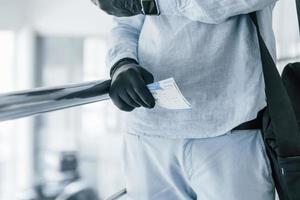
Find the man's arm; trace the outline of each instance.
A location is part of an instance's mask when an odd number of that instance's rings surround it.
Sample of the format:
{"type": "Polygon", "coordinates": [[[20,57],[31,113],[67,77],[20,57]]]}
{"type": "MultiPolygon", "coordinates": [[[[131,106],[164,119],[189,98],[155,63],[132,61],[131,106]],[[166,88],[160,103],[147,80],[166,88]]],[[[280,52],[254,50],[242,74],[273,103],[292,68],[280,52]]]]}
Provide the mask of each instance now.
{"type": "Polygon", "coordinates": [[[152,74],[138,64],[137,52],[139,36],[144,20],[144,15],[138,15],[133,17],[115,18],[117,25],[111,32],[110,37],[107,58],[107,64],[111,69],[110,76],[111,74],[111,84],[109,94],[114,104],[121,110],[129,112],[139,107],[152,108],[155,106],[155,100],[146,85],[153,82],[154,78],[152,74]]]}
{"type": "Polygon", "coordinates": [[[277,0],[157,0],[161,15],[173,15],[184,16],[194,21],[198,21],[206,23],[215,24],[221,23],[230,17],[235,16],[241,14],[246,14],[255,11],[263,9],[269,6],[271,7],[274,6],[277,0]]]}
{"type": "Polygon", "coordinates": [[[130,58],[138,61],[137,56],[137,48],[140,31],[144,21],[144,15],[137,15],[130,17],[114,18],[116,25],[111,31],[109,35],[108,46],[108,50],[106,60],[106,65],[110,68],[114,66],[117,62],[125,58],[130,58]]]}

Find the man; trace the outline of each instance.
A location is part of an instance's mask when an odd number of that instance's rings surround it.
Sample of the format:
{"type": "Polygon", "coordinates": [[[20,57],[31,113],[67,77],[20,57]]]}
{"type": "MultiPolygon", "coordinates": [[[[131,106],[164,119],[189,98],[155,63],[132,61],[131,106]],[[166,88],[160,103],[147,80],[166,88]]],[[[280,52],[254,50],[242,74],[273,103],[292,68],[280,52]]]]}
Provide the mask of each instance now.
{"type": "Polygon", "coordinates": [[[270,51],[275,60],[275,43],[272,28],[272,10],[277,0],[126,0],[95,0],[100,7],[109,14],[116,15],[117,26],[112,30],[107,60],[107,64],[111,69],[112,81],[110,91],[111,98],[115,105],[124,111],[131,111],[127,117],[128,130],[125,136],[124,160],[128,199],[145,200],[181,199],[226,200],[274,200],[274,185],[269,164],[259,129],[235,128],[241,124],[256,118],[259,111],[266,106],[263,76],[257,37],[254,25],[247,14],[257,10],[258,19],[262,34],[270,51]],[[168,110],[155,106],[155,100],[145,85],[173,76],[180,89],[193,107],[188,110],[168,110]]]}

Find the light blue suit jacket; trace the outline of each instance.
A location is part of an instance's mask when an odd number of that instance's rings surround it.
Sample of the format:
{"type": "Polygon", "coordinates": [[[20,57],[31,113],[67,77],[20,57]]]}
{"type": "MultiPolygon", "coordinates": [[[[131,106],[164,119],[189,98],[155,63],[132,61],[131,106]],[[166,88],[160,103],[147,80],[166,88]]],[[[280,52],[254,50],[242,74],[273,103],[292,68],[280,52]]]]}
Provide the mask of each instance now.
{"type": "Polygon", "coordinates": [[[258,111],[266,105],[264,87],[264,83],[257,38],[254,25],[247,14],[254,11],[258,11],[258,18],[263,36],[274,60],[276,56],[274,35],[272,29],[272,10],[277,0],[158,0],[161,16],[146,16],[140,15],[132,17],[115,18],[117,25],[111,31],[108,48],[107,63],[109,68],[119,60],[126,57],[136,59],[140,64],[154,75],[156,82],[173,76],[183,94],[193,106],[191,110],[168,110],[158,107],[150,110],[143,108],[139,108],[128,114],[127,118],[128,132],[155,136],[177,138],[200,138],[217,136],[225,133],[241,123],[255,118],[258,111]]]}

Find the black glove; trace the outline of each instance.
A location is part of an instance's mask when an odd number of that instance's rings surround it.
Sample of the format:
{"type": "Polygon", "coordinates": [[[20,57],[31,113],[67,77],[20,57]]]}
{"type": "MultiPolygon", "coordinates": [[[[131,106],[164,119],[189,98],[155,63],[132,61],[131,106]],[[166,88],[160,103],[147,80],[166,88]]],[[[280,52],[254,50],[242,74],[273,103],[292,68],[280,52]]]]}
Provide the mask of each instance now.
{"type": "Polygon", "coordinates": [[[145,69],[138,65],[138,64],[135,60],[128,58],[121,60],[114,65],[111,71],[111,79],[112,77],[111,86],[109,92],[109,96],[110,96],[114,104],[121,110],[129,112],[133,110],[138,107],[142,106],[148,108],[153,108],[155,105],[155,100],[149,89],[147,88],[147,84],[153,83],[154,79],[152,74],[145,69]]]}
{"type": "Polygon", "coordinates": [[[140,0],[91,0],[94,4],[101,8],[102,10],[111,15],[112,15],[119,17],[126,17],[142,14],[142,8],[140,0]]]}

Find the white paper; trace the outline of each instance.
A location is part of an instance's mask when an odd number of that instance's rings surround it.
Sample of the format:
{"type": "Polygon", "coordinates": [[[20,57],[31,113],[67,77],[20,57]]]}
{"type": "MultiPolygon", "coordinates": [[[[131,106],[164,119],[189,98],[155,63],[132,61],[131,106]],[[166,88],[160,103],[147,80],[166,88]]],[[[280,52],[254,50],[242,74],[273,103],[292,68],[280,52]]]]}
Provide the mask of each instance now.
{"type": "Polygon", "coordinates": [[[191,105],[182,94],[179,89],[173,78],[169,78],[164,80],[147,85],[147,86],[154,97],[156,101],[156,105],[157,105],[164,108],[171,109],[190,109],[191,105]]]}

